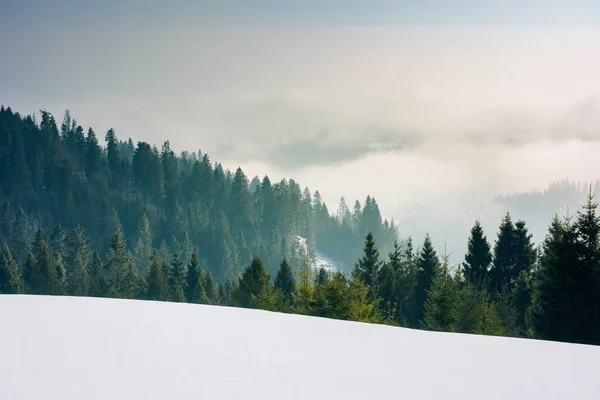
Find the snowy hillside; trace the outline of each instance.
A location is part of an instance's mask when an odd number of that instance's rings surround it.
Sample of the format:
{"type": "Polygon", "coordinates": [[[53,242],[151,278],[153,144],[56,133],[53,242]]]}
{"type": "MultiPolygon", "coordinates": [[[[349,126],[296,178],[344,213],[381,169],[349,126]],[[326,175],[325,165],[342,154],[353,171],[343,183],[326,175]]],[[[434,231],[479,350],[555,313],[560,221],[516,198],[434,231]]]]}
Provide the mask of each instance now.
{"type": "MultiPolygon", "coordinates": [[[[315,258],[314,262],[312,266],[313,269],[320,269],[322,268],[328,271],[335,271],[345,268],[345,263],[338,260],[333,259],[317,248],[315,251],[315,258]]],[[[301,256],[304,257],[308,255],[308,247],[306,238],[297,235],[296,239],[301,256]]]]}
{"type": "Polygon", "coordinates": [[[561,399],[600,399],[600,382],[595,368],[600,357],[600,347],[565,344],[526,340],[425,332],[391,327],[213,306],[88,298],[0,295],[0,399],[90,400],[95,399],[261,399],[413,399],[561,399]]]}

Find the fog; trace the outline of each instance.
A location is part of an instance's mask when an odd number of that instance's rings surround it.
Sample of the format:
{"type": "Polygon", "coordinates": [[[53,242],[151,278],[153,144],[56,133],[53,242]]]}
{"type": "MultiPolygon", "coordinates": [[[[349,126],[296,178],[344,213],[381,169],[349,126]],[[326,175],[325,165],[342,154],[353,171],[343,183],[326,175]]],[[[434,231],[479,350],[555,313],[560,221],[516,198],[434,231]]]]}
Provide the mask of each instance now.
{"type": "MultiPolygon", "coordinates": [[[[448,235],[465,238],[481,204],[488,204],[495,195],[545,189],[550,182],[564,178],[591,182],[598,178],[600,141],[600,31],[589,22],[599,16],[593,4],[566,9],[551,1],[538,15],[527,7],[521,16],[513,3],[492,19],[500,4],[491,2],[489,8],[478,6],[468,16],[432,3],[413,15],[413,23],[402,22],[399,11],[386,2],[365,21],[358,23],[358,6],[348,6],[352,13],[336,14],[343,5],[325,7],[319,23],[295,23],[278,7],[247,8],[254,11],[251,23],[218,7],[195,9],[188,3],[140,14],[135,7],[87,9],[61,1],[54,7],[38,5],[28,19],[19,5],[9,7],[0,29],[3,61],[0,65],[0,102],[24,114],[46,108],[59,120],[67,108],[81,124],[102,132],[113,126],[119,137],[159,144],[168,139],[175,150],[203,151],[232,170],[241,165],[249,176],[291,177],[321,194],[332,210],[342,195],[349,201],[375,195],[384,216],[401,221],[410,217],[419,228],[399,227],[403,235],[429,231],[440,248],[448,235]],[[387,12],[400,18],[381,23],[387,12]],[[455,16],[455,21],[442,18],[442,11],[455,16]],[[440,228],[444,219],[456,229],[440,228]]],[[[295,7],[302,17],[319,15],[319,10],[295,7]]]]}

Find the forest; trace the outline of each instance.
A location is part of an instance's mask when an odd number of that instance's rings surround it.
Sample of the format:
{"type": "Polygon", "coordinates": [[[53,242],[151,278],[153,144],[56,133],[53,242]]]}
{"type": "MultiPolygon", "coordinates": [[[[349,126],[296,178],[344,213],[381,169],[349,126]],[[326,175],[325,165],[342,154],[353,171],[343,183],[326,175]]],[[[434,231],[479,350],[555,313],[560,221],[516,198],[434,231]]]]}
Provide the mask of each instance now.
{"type": "Polygon", "coordinates": [[[468,238],[468,250],[461,265],[450,265],[448,255],[436,251],[429,236],[415,247],[410,237],[401,242],[395,222],[383,219],[376,200],[370,196],[349,206],[343,197],[336,212],[329,211],[318,191],[311,192],[292,179],[272,183],[267,176],[250,178],[239,168],[233,173],[200,151],[175,155],[167,141],[160,148],[145,142],[120,141],[112,128],[105,133],[103,145],[92,128],[85,131],[67,111],[59,128],[52,114],[41,110],[41,121],[0,107],[0,241],[0,292],[125,298],[234,306],[440,331],[533,338],[600,345],[600,220],[592,187],[578,212],[563,218],[549,216],[545,240],[536,247],[525,221],[504,215],[493,242],[487,238],[479,221],[475,221],[468,238]],[[312,268],[317,248],[352,267],[333,271],[312,268]]]}

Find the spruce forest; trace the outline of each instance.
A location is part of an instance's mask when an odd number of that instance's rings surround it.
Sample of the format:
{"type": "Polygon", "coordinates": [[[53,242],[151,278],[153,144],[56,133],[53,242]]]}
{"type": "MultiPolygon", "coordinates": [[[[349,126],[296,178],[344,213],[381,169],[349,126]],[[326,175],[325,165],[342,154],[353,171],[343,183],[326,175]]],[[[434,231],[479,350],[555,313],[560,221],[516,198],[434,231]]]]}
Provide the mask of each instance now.
{"type": "Polygon", "coordinates": [[[67,110],[59,126],[50,112],[40,111],[40,121],[2,106],[0,113],[0,294],[18,293],[106,297],[194,303],[242,307],[439,331],[531,338],[600,345],[600,220],[592,188],[577,212],[565,217],[548,215],[548,232],[542,243],[534,244],[525,221],[505,215],[493,237],[476,220],[468,236],[468,251],[460,265],[450,265],[447,255],[435,249],[428,235],[422,244],[409,239],[400,241],[395,222],[382,219],[377,202],[372,196],[349,205],[343,197],[336,213],[329,210],[318,193],[289,178],[274,183],[267,177],[250,179],[241,168],[232,173],[200,151],[176,155],[167,141],[159,148],[150,143],[119,140],[113,128],[99,137],[92,128],[84,130],[67,110]],[[313,269],[317,248],[348,266],[337,270],[313,269]]]}

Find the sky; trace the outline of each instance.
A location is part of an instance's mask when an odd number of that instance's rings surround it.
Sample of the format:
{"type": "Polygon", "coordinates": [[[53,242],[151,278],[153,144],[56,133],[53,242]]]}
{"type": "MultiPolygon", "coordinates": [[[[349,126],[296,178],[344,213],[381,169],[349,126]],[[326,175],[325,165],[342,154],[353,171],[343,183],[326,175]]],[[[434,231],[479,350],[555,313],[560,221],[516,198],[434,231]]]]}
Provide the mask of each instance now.
{"type": "Polygon", "coordinates": [[[411,1],[169,1],[0,1],[0,102],[26,115],[45,108],[60,122],[66,108],[83,127],[92,126],[98,134],[113,126],[119,138],[158,144],[168,139],[175,150],[202,151],[232,170],[241,166],[249,176],[291,177],[321,194],[333,209],[342,195],[350,202],[374,194],[385,216],[400,220],[405,214],[427,212],[429,216],[461,211],[498,194],[544,189],[550,182],[564,178],[592,181],[600,177],[600,14],[600,1],[431,0],[411,1]]]}

